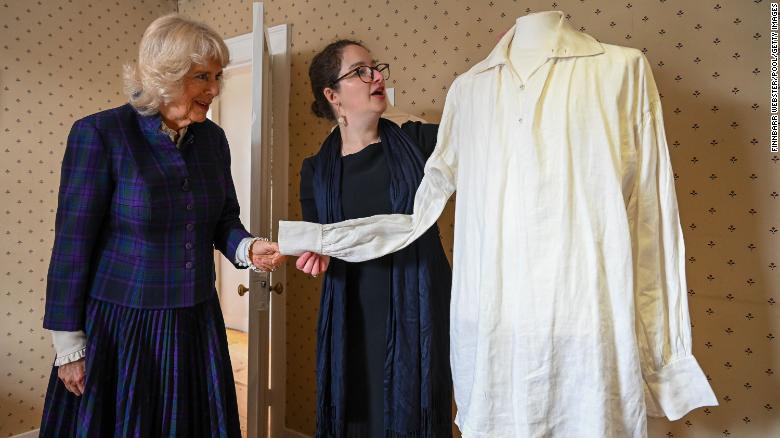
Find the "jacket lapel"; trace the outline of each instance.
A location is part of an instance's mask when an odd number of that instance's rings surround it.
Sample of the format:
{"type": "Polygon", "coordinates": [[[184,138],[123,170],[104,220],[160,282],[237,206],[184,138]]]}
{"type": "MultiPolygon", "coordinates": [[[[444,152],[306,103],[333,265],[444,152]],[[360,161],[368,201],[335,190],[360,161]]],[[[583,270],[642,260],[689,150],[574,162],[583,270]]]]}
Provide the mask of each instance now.
{"type": "Polygon", "coordinates": [[[170,192],[169,186],[172,180],[183,180],[187,177],[186,166],[181,155],[173,143],[160,129],[161,119],[159,115],[151,116],[140,116],[128,103],[126,111],[122,111],[120,117],[124,119],[119,121],[118,126],[123,131],[121,136],[125,141],[124,147],[128,150],[146,187],[147,195],[152,207],[161,206],[170,202],[167,196],[170,192]],[[171,170],[178,171],[179,175],[170,175],[171,170]]]}

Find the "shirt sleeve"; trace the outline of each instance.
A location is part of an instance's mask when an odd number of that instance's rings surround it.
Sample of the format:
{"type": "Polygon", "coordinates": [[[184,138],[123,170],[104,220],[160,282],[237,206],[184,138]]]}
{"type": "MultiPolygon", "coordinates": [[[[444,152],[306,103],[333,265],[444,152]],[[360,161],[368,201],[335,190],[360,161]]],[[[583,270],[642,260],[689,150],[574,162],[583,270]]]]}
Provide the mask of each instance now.
{"type": "Polygon", "coordinates": [[[74,123],[68,138],[62,164],[56,217],[54,242],[47,277],[45,313],[43,324],[46,329],[72,331],[82,330],[84,326],[85,301],[91,281],[92,257],[113,192],[113,182],[109,157],[93,119],[87,118],[74,123]]]}
{"type": "Polygon", "coordinates": [[[281,253],[287,255],[299,255],[306,251],[310,251],[338,258],[350,262],[358,262],[373,259],[404,248],[428,230],[435,222],[443,210],[449,198],[455,190],[457,173],[457,135],[454,131],[456,101],[454,84],[447,97],[437,138],[436,147],[424,168],[424,176],[416,193],[412,215],[393,214],[354,219],[332,224],[323,225],[307,222],[280,221],[279,232],[279,244],[281,253]]]}
{"type": "Polygon", "coordinates": [[[646,71],[644,80],[648,109],[643,115],[638,131],[637,158],[637,177],[628,205],[632,234],[632,245],[634,254],[636,327],[648,412],[652,416],[665,416],[670,420],[679,419],[693,409],[704,406],[716,406],[718,403],[705,375],[692,353],[692,342],[685,273],[685,251],[671,164],[665,133],[660,99],[648,63],[644,60],[646,71]]]}

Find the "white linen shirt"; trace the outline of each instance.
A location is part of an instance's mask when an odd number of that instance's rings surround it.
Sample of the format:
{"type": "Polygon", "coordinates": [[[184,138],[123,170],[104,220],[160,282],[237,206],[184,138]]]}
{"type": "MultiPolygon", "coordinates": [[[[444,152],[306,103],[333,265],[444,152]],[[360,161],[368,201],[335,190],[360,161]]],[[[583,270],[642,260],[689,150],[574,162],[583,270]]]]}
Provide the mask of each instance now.
{"type": "Polygon", "coordinates": [[[326,225],[281,221],[279,235],[281,252],[292,256],[309,250],[356,263],[401,249],[425,232],[437,219],[451,194],[457,190],[451,311],[451,364],[458,412],[456,422],[465,437],[646,437],[646,415],[665,416],[674,421],[696,407],[718,403],[693,353],[686,291],[684,247],[659,95],[648,62],[639,50],[601,43],[573,29],[561,14],[560,24],[546,63],[524,80],[514,71],[507,53],[515,28],[505,35],[489,56],[453,82],[446,101],[435,151],[425,165],[425,175],[417,192],[413,215],[382,215],[326,225]]]}

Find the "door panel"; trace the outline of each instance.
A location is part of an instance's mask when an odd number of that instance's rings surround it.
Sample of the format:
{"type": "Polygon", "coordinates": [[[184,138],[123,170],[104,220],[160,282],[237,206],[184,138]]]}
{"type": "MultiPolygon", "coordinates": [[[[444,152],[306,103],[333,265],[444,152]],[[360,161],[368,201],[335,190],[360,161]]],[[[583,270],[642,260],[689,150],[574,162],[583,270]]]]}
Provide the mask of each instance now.
{"type": "MultiPolygon", "coordinates": [[[[251,160],[250,135],[251,123],[251,94],[246,92],[251,89],[251,66],[244,66],[225,71],[222,90],[219,99],[219,124],[224,129],[230,146],[231,158],[231,170],[241,211],[240,217],[243,224],[250,224],[251,160]]],[[[245,332],[249,330],[248,316],[249,295],[240,296],[237,292],[239,285],[249,286],[249,270],[236,270],[229,261],[220,257],[220,276],[219,280],[220,302],[227,327],[245,332]]]]}
{"type": "MultiPolygon", "coordinates": [[[[270,237],[272,233],[271,208],[271,123],[269,86],[270,82],[270,64],[263,22],[263,3],[253,3],[253,18],[251,72],[251,163],[250,232],[255,236],[270,237]]],[[[248,435],[252,437],[265,438],[269,436],[270,386],[269,381],[270,355],[269,332],[269,308],[270,300],[269,293],[271,277],[268,273],[250,272],[249,317],[248,424],[248,435]]]]}

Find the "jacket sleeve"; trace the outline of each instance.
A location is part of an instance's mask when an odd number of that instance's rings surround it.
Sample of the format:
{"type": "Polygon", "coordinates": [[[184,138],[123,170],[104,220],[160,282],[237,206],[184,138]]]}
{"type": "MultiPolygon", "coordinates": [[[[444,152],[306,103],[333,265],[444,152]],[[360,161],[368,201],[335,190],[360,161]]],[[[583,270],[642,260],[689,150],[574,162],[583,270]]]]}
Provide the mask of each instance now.
{"type": "Polygon", "coordinates": [[[457,169],[457,137],[454,133],[455,123],[453,119],[457,105],[454,84],[446,101],[435,149],[426,163],[423,178],[416,192],[412,215],[399,214],[383,215],[354,219],[332,224],[322,225],[317,223],[280,221],[279,232],[279,244],[281,253],[288,255],[299,255],[307,251],[335,257],[350,262],[370,260],[401,249],[412,243],[435,223],[456,187],[457,169]]]}
{"type": "Polygon", "coordinates": [[[237,268],[242,269],[247,267],[238,263],[236,257],[238,246],[244,238],[251,237],[241,222],[239,217],[240,209],[232,177],[230,153],[228,143],[224,132],[218,127],[221,140],[221,154],[223,158],[223,170],[225,174],[226,193],[226,197],[220,217],[217,223],[214,235],[214,247],[218,250],[237,268]]]}
{"type": "Polygon", "coordinates": [[[637,132],[637,170],[635,184],[628,202],[628,212],[632,233],[632,249],[634,254],[636,331],[649,416],[665,416],[670,420],[679,419],[693,409],[704,406],[714,406],[718,403],[706,377],[692,353],[692,342],[685,273],[685,248],[681,229],[672,168],[665,133],[660,99],[648,62],[643,58],[642,79],[645,104],[637,132]]]}
{"type": "Polygon", "coordinates": [[[57,210],[55,222],[55,237],[47,278],[45,313],[43,327],[51,330],[76,331],[84,329],[85,300],[90,286],[94,250],[113,192],[113,185],[108,154],[92,119],[87,118],[76,122],[70,131],[62,164],[57,210]]]}

